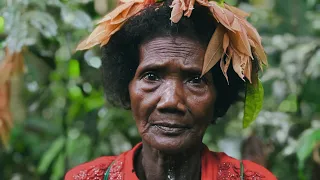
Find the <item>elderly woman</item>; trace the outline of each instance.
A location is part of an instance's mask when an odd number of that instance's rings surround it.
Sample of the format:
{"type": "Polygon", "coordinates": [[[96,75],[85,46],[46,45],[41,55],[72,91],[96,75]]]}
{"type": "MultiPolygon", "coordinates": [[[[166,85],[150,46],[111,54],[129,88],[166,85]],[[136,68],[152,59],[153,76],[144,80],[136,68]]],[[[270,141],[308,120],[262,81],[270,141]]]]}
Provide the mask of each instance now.
{"type": "Polygon", "coordinates": [[[266,64],[266,59],[259,35],[256,31],[245,19],[248,14],[236,8],[220,2],[201,0],[123,0],[121,4],[113,11],[102,19],[91,35],[78,46],[79,50],[87,49],[99,44],[103,47],[103,63],[102,67],[105,90],[108,101],[117,106],[131,109],[139,132],[143,140],[131,150],[117,156],[102,157],[74,168],[67,173],[65,180],[107,179],[112,180],[172,180],[229,180],[233,179],[272,180],[276,179],[268,170],[250,161],[239,161],[223,153],[212,152],[202,143],[203,137],[208,126],[214,123],[217,118],[223,116],[247,83],[258,84],[257,73],[262,64],[266,64]]]}

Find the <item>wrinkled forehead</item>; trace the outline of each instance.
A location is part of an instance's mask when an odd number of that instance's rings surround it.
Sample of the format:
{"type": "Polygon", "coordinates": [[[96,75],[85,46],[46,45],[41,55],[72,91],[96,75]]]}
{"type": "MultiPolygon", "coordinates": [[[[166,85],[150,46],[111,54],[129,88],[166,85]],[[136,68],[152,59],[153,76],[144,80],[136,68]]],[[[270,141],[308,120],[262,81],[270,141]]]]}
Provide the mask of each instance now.
{"type": "Polygon", "coordinates": [[[186,66],[202,66],[205,52],[205,49],[202,44],[198,41],[189,38],[183,37],[157,37],[144,42],[139,49],[140,53],[139,64],[149,64],[174,63],[178,63],[182,64],[186,66]]]}

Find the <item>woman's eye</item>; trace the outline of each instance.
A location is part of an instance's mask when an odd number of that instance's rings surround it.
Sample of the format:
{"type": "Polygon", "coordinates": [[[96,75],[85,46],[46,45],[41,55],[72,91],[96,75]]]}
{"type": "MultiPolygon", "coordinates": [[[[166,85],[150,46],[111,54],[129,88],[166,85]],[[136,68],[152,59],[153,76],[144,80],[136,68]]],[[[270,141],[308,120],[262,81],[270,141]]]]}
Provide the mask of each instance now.
{"type": "Polygon", "coordinates": [[[204,82],[205,82],[205,81],[204,77],[197,76],[193,78],[189,81],[189,82],[193,84],[200,84],[204,82]]]}
{"type": "Polygon", "coordinates": [[[158,81],[160,79],[155,73],[149,72],[145,74],[144,73],[143,79],[150,81],[158,81]]]}

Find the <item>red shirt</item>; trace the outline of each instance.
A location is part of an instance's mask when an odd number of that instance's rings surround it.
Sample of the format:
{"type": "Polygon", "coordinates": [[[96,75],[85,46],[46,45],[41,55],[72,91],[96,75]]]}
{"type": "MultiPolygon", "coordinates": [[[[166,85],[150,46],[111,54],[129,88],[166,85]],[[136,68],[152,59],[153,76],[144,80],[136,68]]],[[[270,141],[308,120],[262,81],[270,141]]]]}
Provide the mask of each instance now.
{"type": "MultiPolygon", "coordinates": [[[[90,162],[82,164],[70,170],[65,176],[65,180],[103,180],[105,173],[111,164],[110,172],[108,180],[138,180],[137,176],[134,169],[134,158],[135,152],[142,148],[142,143],[140,143],[132,149],[117,156],[109,156],[101,157],[90,162]]],[[[240,161],[229,156],[224,153],[211,152],[206,146],[202,154],[201,171],[201,180],[240,180],[240,161]]],[[[273,174],[263,167],[252,162],[251,161],[243,160],[244,170],[244,180],[276,180],[276,178],[273,174]]]]}

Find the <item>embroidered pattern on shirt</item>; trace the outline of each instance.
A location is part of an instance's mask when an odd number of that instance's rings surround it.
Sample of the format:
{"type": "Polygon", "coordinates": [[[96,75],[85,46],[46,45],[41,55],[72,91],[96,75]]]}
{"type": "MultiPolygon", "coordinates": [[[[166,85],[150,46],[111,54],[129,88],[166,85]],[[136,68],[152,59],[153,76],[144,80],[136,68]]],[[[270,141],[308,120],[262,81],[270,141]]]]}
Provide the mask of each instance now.
{"type": "Polygon", "coordinates": [[[110,172],[108,180],[123,180],[123,177],[124,173],[122,171],[124,162],[124,158],[122,157],[117,159],[116,159],[112,165],[111,164],[110,172]]]}
{"type": "MultiPolygon", "coordinates": [[[[225,162],[218,165],[218,176],[217,180],[240,180],[241,172],[240,167],[238,167],[235,165],[229,162],[225,162]]],[[[260,173],[249,170],[245,170],[244,173],[244,180],[266,180],[266,177],[261,174],[260,173]]]]}
{"type": "Polygon", "coordinates": [[[88,169],[83,170],[78,173],[78,174],[73,176],[73,179],[76,180],[103,180],[105,171],[108,167],[108,165],[104,164],[100,164],[95,166],[90,166],[90,168],[88,169]]]}

